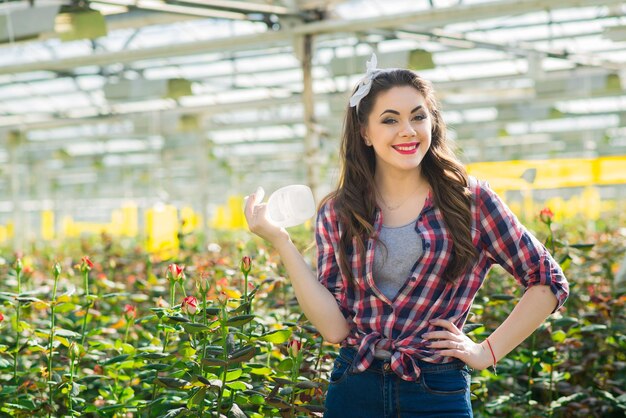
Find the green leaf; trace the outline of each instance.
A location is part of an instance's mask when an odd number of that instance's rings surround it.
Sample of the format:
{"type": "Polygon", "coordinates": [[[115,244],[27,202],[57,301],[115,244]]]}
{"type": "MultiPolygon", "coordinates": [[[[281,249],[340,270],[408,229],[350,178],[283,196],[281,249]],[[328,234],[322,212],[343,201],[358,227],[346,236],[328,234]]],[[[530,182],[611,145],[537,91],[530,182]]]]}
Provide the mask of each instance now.
{"type": "Polygon", "coordinates": [[[181,325],[185,330],[187,332],[191,334],[194,334],[200,332],[208,331],[209,329],[210,328],[205,325],[200,323],[191,322],[189,323],[181,323],[181,325]]]}
{"type": "Polygon", "coordinates": [[[56,328],[58,329],[55,329],[55,336],[59,336],[69,338],[80,338],[81,336],[82,335],[76,332],[60,328],[56,328]]]}
{"type": "Polygon", "coordinates": [[[191,397],[187,403],[187,407],[188,409],[192,409],[197,405],[199,405],[203,403],[208,387],[207,388],[206,386],[201,388],[191,397]]]}
{"type": "Polygon", "coordinates": [[[15,298],[21,303],[28,302],[37,302],[41,301],[41,300],[35,297],[20,296],[15,298]]]}
{"type": "Polygon", "coordinates": [[[277,408],[280,409],[287,409],[291,407],[292,406],[288,403],[279,398],[275,397],[269,397],[265,400],[267,404],[277,408]]]}
{"type": "Polygon", "coordinates": [[[243,362],[248,360],[254,357],[256,350],[254,346],[246,346],[239,349],[229,354],[228,359],[228,364],[234,364],[243,362]]]}
{"type": "Polygon", "coordinates": [[[246,310],[250,305],[249,303],[244,303],[240,305],[235,309],[228,312],[231,314],[239,313],[241,312],[245,312],[246,310]]]}
{"type": "Polygon", "coordinates": [[[593,243],[589,243],[583,244],[585,243],[580,243],[578,244],[571,244],[570,247],[573,248],[579,249],[585,251],[587,251],[593,248],[595,244],[593,243]]]}
{"type": "Polygon", "coordinates": [[[296,408],[302,412],[307,413],[319,413],[317,414],[323,413],[326,411],[325,407],[321,405],[312,405],[305,404],[301,405],[297,405],[296,408]]]}
{"type": "Polygon", "coordinates": [[[462,333],[469,334],[475,331],[475,330],[479,330],[480,328],[484,328],[483,325],[484,324],[480,324],[466,323],[463,327],[462,333]]]}
{"type": "Polygon", "coordinates": [[[298,380],[298,381],[295,386],[298,388],[303,389],[311,389],[315,388],[320,387],[320,383],[318,382],[314,382],[310,380],[306,379],[307,380],[298,380]]]}
{"type": "Polygon", "coordinates": [[[515,298],[513,295],[503,294],[494,294],[489,296],[490,300],[502,301],[506,301],[511,300],[515,298]]]}
{"type": "Polygon", "coordinates": [[[125,298],[130,294],[127,292],[118,292],[114,293],[111,293],[105,294],[101,297],[104,299],[119,297],[123,297],[125,298]]]}
{"type": "Polygon", "coordinates": [[[121,354],[123,355],[116,356],[105,361],[101,364],[105,366],[122,362],[126,360],[129,356],[128,354],[121,354]]]}
{"type": "Polygon", "coordinates": [[[65,304],[57,305],[55,312],[59,314],[63,314],[74,310],[76,307],[76,305],[72,303],[63,303],[65,304]]]}
{"type": "Polygon", "coordinates": [[[207,307],[206,310],[207,316],[216,316],[220,314],[221,310],[220,308],[214,307],[207,307]]]}
{"type": "Polygon", "coordinates": [[[551,337],[554,342],[559,343],[565,340],[565,339],[567,335],[564,331],[560,330],[557,330],[552,332],[551,337]]]}
{"type": "Polygon", "coordinates": [[[229,327],[230,326],[236,327],[244,325],[248,323],[254,319],[255,315],[251,314],[249,315],[241,315],[233,317],[228,319],[226,323],[229,327]]]}
{"type": "Polygon", "coordinates": [[[221,367],[225,366],[229,363],[228,362],[222,359],[217,358],[213,357],[207,357],[202,360],[202,364],[209,366],[221,366],[221,367]]]}
{"type": "Polygon", "coordinates": [[[180,415],[186,411],[187,411],[187,408],[183,407],[179,407],[181,408],[177,408],[169,410],[166,414],[161,417],[165,418],[174,418],[180,415]]]}
{"type": "Polygon", "coordinates": [[[572,317],[561,317],[563,318],[556,319],[552,321],[552,325],[556,327],[566,327],[575,324],[576,324],[580,321],[576,318],[572,317]]]}
{"type": "Polygon", "coordinates": [[[590,332],[603,331],[608,329],[607,325],[601,324],[592,324],[590,325],[584,326],[579,330],[582,332],[590,332]]]}
{"type": "Polygon", "coordinates": [[[248,387],[245,382],[239,381],[232,381],[234,382],[230,382],[226,383],[226,386],[232,389],[242,391],[248,389],[248,387]]]}
{"type": "Polygon", "coordinates": [[[169,364],[159,363],[148,363],[141,367],[142,370],[149,370],[162,371],[167,369],[171,366],[169,364]]]}
{"type": "Polygon", "coordinates": [[[281,344],[289,340],[291,336],[292,332],[290,329],[280,329],[282,330],[277,330],[266,333],[262,335],[259,339],[276,344],[281,344]]]}
{"type": "Polygon", "coordinates": [[[189,346],[185,346],[187,347],[180,348],[178,351],[178,354],[183,358],[191,358],[195,355],[196,351],[196,350],[189,346]]]}
{"type": "Polygon", "coordinates": [[[277,367],[278,370],[287,373],[291,371],[293,367],[293,359],[289,357],[287,357],[280,362],[277,367]]]}
{"type": "Polygon", "coordinates": [[[149,360],[162,359],[169,357],[170,357],[170,354],[166,353],[150,352],[142,352],[137,355],[136,358],[149,360]]]}
{"type": "Polygon", "coordinates": [[[297,382],[291,381],[291,380],[275,376],[270,378],[272,380],[280,385],[292,385],[296,383],[297,382]]]}
{"type": "Polygon", "coordinates": [[[154,382],[164,387],[174,389],[180,389],[190,385],[189,382],[183,379],[177,378],[164,377],[154,378],[154,382]]]}
{"type": "Polygon", "coordinates": [[[181,316],[165,316],[164,318],[166,322],[175,323],[187,323],[191,322],[189,319],[181,316]]]}
{"type": "Polygon", "coordinates": [[[268,376],[272,374],[272,369],[267,367],[260,367],[258,368],[254,368],[250,369],[250,373],[256,375],[268,376]]]}
{"type": "Polygon", "coordinates": [[[239,368],[237,369],[229,370],[226,375],[226,381],[232,381],[237,379],[243,374],[243,370],[239,368]]]}

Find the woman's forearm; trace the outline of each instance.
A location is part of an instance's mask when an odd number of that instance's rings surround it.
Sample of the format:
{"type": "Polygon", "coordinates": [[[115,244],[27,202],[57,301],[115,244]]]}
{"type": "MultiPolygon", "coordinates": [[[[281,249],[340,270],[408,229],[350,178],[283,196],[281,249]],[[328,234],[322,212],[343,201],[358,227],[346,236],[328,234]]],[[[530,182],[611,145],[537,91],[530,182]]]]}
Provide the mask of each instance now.
{"type": "Polygon", "coordinates": [[[349,333],[350,328],[337,303],[331,292],[319,282],[299,252],[290,240],[285,239],[273,244],[278,251],[285,266],[297,299],[302,310],[310,321],[322,335],[325,340],[332,343],[338,343],[344,340],[349,333]]]}
{"type": "MultiPolygon", "coordinates": [[[[555,308],[557,302],[557,298],[551,291],[549,286],[543,285],[536,285],[527,289],[521,299],[507,318],[488,338],[494,353],[497,361],[504,357],[511,351],[520,344],[540,326],[555,308]]],[[[484,341],[480,345],[491,355],[487,343],[484,341]]]]}

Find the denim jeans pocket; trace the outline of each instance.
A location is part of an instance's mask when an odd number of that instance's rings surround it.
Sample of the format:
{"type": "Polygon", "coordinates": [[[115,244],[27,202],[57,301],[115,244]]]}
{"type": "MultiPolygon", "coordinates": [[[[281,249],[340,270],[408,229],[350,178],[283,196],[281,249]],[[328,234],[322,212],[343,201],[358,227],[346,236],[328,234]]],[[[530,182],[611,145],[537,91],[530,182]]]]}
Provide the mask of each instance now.
{"type": "Polygon", "coordinates": [[[335,360],[333,368],[329,377],[329,384],[337,384],[343,382],[347,378],[352,362],[346,359],[339,355],[335,360]]]}
{"type": "Polygon", "coordinates": [[[449,370],[423,371],[421,374],[421,381],[426,391],[432,394],[441,395],[456,395],[464,393],[469,389],[470,379],[470,375],[465,369],[451,369],[449,370]]]}

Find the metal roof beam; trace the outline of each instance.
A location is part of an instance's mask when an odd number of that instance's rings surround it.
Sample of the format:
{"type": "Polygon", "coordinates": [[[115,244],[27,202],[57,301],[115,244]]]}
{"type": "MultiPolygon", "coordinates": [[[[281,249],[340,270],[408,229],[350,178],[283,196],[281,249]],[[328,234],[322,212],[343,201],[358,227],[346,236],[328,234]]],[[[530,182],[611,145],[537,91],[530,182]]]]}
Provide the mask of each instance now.
{"type": "MultiPolygon", "coordinates": [[[[372,29],[397,28],[406,25],[417,25],[423,30],[470,20],[482,20],[507,14],[512,15],[539,10],[550,10],[562,8],[598,6],[597,0],[553,0],[548,3],[544,0],[514,0],[495,4],[491,3],[472,5],[461,5],[453,7],[393,15],[388,15],[351,21],[341,20],[329,20],[300,25],[279,31],[258,33],[249,35],[221,38],[178,44],[174,48],[170,45],[141,49],[99,53],[78,57],[10,65],[0,67],[0,74],[11,74],[38,71],[65,71],[89,65],[101,66],[121,63],[123,64],[141,60],[198,54],[227,50],[231,51],[281,45],[290,45],[295,37],[308,34],[321,34],[343,32],[366,32],[372,29]]],[[[622,4],[623,0],[604,0],[602,6],[622,4]]]]}

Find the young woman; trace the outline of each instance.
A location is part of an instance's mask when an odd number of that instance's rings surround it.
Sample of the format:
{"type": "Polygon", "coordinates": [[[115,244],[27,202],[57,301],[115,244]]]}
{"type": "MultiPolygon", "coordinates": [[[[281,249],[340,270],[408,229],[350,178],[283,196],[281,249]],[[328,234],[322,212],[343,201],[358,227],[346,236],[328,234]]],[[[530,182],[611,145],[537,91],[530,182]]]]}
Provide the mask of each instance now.
{"type": "Polygon", "coordinates": [[[326,417],[472,417],[469,388],[471,369],[481,370],[493,365],[523,341],[568,298],[569,287],[560,267],[546,249],[519,221],[487,184],[470,177],[447,145],[446,130],[431,84],[410,70],[399,69],[377,70],[374,55],[365,75],[352,94],[345,121],[341,148],[342,170],[338,188],[322,202],[317,216],[316,237],[318,252],[317,278],[291,242],[287,232],[266,222],[264,204],[255,204],[251,194],[244,209],[250,230],[275,246],[284,262],[302,310],[327,341],[342,344],[331,375],[326,401],[326,417]],[[506,320],[484,341],[477,343],[461,332],[477,291],[494,262],[504,267],[526,291],[506,320]]]}

